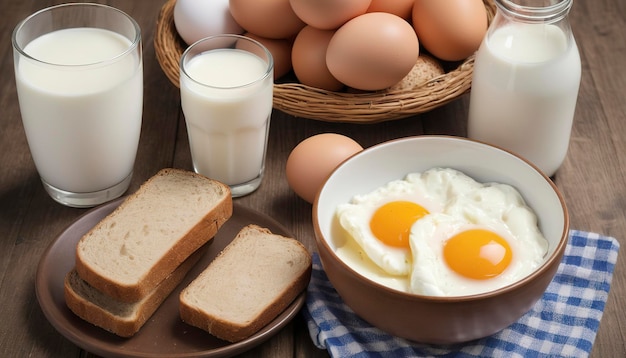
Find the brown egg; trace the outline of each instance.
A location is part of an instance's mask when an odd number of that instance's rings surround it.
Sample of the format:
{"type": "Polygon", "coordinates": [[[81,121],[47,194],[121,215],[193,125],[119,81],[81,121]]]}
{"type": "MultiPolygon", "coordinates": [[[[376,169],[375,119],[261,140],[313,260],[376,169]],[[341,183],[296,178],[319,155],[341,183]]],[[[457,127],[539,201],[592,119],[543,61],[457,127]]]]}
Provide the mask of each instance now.
{"type": "Polygon", "coordinates": [[[249,32],[262,37],[274,39],[287,39],[292,38],[306,25],[294,12],[288,0],[229,0],[229,8],[232,16],[239,25],[249,32]]]}
{"type": "Polygon", "coordinates": [[[396,15],[380,12],[362,14],[351,20],[338,29],[332,38],[327,49],[326,62],[331,74],[340,81],[348,86],[362,90],[378,90],[387,88],[397,83],[408,74],[416,62],[419,54],[419,43],[415,32],[409,23],[396,15]]]}
{"type": "Polygon", "coordinates": [[[385,12],[394,14],[403,18],[406,20],[411,20],[412,12],[413,5],[415,0],[372,0],[367,12],[385,12]]]}
{"type": "Polygon", "coordinates": [[[309,25],[320,29],[333,30],[338,28],[351,19],[366,12],[372,0],[343,0],[339,1],[335,0],[289,0],[294,11],[303,21],[309,25]]]}
{"type": "Polygon", "coordinates": [[[427,51],[442,60],[453,61],[463,60],[471,55],[478,49],[486,32],[488,23],[486,10],[482,0],[415,0],[412,13],[413,26],[421,43],[427,51]]]}
{"type": "Polygon", "coordinates": [[[274,62],[274,78],[277,79],[288,73],[292,68],[291,58],[292,42],[291,40],[283,39],[272,39],[266,38],[247,32],[244,35],[257,41],[264,45],[272,55],[274,62]]]}
{"type": "Polygon", "coordinates": [[[291,58],[294,72],[299,82],[314,87],[331,91],[339,91],[344,85],[330,73],[326,64],[326,55],[328,44],[335,32],[334,30],[321,30],[308,25],[299,32],[293,44],[291,58]]]}
{"type": "Polygon", "coordinates": [[[354,154],[363,150],[362,146],[352,139],[342,135],[334,133],[323,133],[308,138],[299,143],[291,152],[286,163],[286,177],[289,185],[296,194],[309,203],[313,203],[316,195],[331,172],[343,161],[354,154]]]}

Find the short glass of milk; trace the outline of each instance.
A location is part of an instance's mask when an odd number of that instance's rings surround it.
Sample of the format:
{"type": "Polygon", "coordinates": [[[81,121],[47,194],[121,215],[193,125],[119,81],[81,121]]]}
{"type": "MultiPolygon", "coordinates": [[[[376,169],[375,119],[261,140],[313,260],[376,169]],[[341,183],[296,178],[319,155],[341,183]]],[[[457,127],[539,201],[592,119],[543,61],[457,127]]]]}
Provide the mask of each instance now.
{"type": "Polygon", "coordinates": [[[247,195],[258,188],[262,180],[264,171],[267,142],[273,103],[273,58],[269,51],[260,43],[244,36],[226,34],[204,38],[193,44],[182,54],[180,65],[180,81],[181,103],[186,122],[193,165],[196,172],[224,183],[230,186],[233,197],[247,195]]]}
{"type": "Polygon", "coordinates": [[[12,35],[15,74],[20,110],[27,140],[36,167],[46,190],[54,200],[71,207],[91,207],[121,196],[128,188],[132,175],[141,129],[143,102],[143,72],[141,34],[139,26],[131,17],[119,10],[108,6],[89,3],[70,3],[43,9],[31,15],[17,25],[12,35]]]}

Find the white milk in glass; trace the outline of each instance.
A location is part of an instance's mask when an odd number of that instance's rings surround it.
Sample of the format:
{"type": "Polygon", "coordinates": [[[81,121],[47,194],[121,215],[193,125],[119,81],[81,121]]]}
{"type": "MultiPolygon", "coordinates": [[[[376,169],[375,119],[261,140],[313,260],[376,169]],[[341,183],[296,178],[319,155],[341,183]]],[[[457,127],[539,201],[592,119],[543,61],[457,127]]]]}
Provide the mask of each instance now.
{"type": "Polygon", "coordinates": [[[547,175],[553,175],[562,163],[567,152],[581,74],[580,59],[574,39],[565,34],[558,26],[547,24],[531,24],[515,23],[499,28],[484,40],[476,56],[471,92],[468,129],[468,137],[499,145],[523,156],[535,164],[547,175]]]}
{"type": "Polygon", "coordinates": [[[24,52],[32,57],[44,62],[69,66],[53,66],[22,57],[16,69],[16,81],[22,118],[33,159],[43,180],[58,189],[73,192],[93,192],[103,190],[118,184],[131,174],[136,153],[141,125],[143,88],[141,59],[135,54],[126,55],[118,61],[107,61],[127,51],[132,44],[127,38],[111,31],[93,28],[72,28],[54,31],[37,38],[24,47],[24,52]]]}
{"type": "Polygon", "coordinates": [[[267,63],[252,53],[236,49],[217,49],[197,55],[186,62],[185,69],[188,76],[181,76],[181,102],[187,125],[192,158],[195,171],[232,186],[252,181],[262,173],[265,153],[265,147],[272,107],[273,77],[271,73],[261,81],[257,81],[267,74],[267,63]]]}

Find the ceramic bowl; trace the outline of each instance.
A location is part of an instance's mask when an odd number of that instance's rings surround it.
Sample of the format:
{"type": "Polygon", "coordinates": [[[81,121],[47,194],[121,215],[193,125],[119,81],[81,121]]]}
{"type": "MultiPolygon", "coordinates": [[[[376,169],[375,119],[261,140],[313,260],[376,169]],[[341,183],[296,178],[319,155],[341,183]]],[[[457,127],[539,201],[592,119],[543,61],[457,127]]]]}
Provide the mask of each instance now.
{"type": "Polygon", "coordinates": [[[313,206],[313,221],[317,246],[323,267],[330,281],[346,304],[359,316],[374,326],[396,336],[423,343],[443,344],[464,342],[494,334],[518,320],[540,299],[556,273],[567,243],[569,226],[568,212],[563,198],[554,183],[530,163],[512,153],[499,148],[465,138],[445,136],[415,136],[389,141],[369,148],[347,159],[334,170],[318,193],[313,206]],[[501,289],[476,295],[456,297],[432,297],[402,292],[383,286],[361,275],[339,258],[335,251],[342,241],[338,232],[339,225],[335,212],[339,204],[349,202],[354,195],[367,193],[395,179],[401,179],[410,172],[421,172],[433,167],[446,167],[458,170],[481,182],[498,182],[512,185],[521,193],[526,202],[536,213],[539,227],[549,244],[544,263],[528,276],[501,289]]]}

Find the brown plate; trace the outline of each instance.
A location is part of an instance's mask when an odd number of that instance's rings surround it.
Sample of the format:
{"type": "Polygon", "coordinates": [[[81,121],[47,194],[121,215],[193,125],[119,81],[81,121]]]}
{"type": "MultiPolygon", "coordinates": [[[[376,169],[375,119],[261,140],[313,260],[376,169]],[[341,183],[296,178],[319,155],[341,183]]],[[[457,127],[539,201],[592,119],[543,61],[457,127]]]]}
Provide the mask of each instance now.
{"type": "Polygon", "coordinates": [[[282,313],[269,324],[250,338],[236,343],[221,340],[200,329],[185,324],[179,319],[178,297],[181,290],[208,265],[225,246],[232,241],[242,227],[252,223],[265,227],[278,234],[292,236],[280,223],[265,215],[237,204],[234,205],[233,215],[222,227],[209,245],[208,250],[197,265],[193,268],[184,280],[163,303],[137,334],[130,338],[122,338],[90,324],[72,313],[65,304],[63,283],[65,274],[74,266],[76,243],[93,226],[117,207],[122,202],[123,198],[100,206],[87,212],[60,234],[45,251],[38,266],[36,281],[36,294],[41,307],[46,317],[61,334],[80,347],[90,352],[107,357],[226,357],[241,353],[269,339],[294,318],[304,304],[305,293],[300,294],[282,313]]]}

